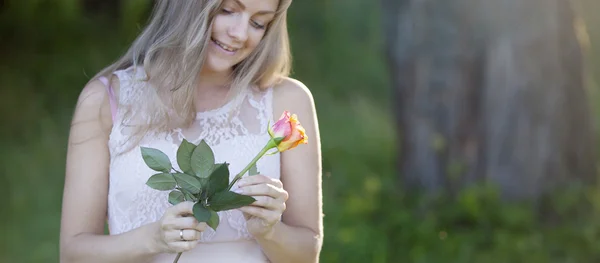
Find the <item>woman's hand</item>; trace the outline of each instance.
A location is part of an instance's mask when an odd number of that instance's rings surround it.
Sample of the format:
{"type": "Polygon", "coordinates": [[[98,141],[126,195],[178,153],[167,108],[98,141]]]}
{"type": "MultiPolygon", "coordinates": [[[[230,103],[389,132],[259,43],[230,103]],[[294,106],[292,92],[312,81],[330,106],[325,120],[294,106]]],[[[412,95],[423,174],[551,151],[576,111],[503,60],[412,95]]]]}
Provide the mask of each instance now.
{"type": "Polygon", "coordinates": [[[199,223],[193,215],[193,202],[186,201],[168,208],[161,219],[157,222],[153,239],[155,246],[160,253],[175,253],[184,252],[193,249],[198,243],[201,233],[206,229],[207,225],[206,223],[199,223]]]}
{"type": "Polygon", "coordinates": [[[237,193],[254,197],[257,200],[252,204],[239,209],[246,214],[248,232],[256,237],[268,237],[272,232],[274,225],[279,222],[282,215],[286,208],[286,202],[288,198],[288,193],[283,189],[283,185],[280,180],[260,175],[247,176],[238,181],[238,189],[235,190],[237,193]]]}

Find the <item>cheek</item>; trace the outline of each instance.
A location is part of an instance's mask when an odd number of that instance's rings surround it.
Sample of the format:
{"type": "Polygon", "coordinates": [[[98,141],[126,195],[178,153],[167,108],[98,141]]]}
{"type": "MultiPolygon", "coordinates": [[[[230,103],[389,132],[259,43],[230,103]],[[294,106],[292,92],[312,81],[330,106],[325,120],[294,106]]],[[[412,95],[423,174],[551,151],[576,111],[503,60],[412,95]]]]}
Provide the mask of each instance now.
{"type": "Polygon", "coordinates": [[[217,34],[221,32],[225,32],[225,29],[228,22],[227,20],[227,16],[221,15],[217,15],[214,20],[211,30],[212,35],[213,34],[217,34]]]}
{"type": "Polygon", "coordinates": [[[258,46],[260,42],[263,38],[264,37],[264,33],[262,32],[251,32],[249,37],[248,39],[247,46],[248,48],[253,50],[254,49],[258,46]]]}

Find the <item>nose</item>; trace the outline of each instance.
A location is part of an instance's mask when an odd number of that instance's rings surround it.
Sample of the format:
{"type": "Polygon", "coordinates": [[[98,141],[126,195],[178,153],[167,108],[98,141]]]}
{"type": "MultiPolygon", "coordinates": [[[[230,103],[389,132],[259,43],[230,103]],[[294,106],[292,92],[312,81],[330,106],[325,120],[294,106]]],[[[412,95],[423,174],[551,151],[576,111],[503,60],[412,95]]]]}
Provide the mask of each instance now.
{"type": "Polygon", "coordinates": [[[230,37],[239,42],[244,42],[247,40],[248,36],[248,32],[249,22],[245,19],[240,16],[238,19],[235,19],[228,29],[228,33],[230,37]]]}

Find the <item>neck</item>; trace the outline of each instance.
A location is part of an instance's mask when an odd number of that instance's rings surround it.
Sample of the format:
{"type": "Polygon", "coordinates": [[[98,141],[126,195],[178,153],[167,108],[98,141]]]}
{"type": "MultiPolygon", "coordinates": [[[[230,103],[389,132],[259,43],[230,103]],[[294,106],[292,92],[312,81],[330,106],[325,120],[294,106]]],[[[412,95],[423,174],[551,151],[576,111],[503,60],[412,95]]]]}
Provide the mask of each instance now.
{"type": "Polygon", "coordinates": [[[196,110],[198,112],[214,109],[223,105],[227,99],[230,89],[230,83],[231,71],[227,72],[217,72],[205,70],[202,70],[199,75],[199,79],[196,87],[195,98],[194,98],[196,110]]]}
{"type": "Polygon", "coordinates": [[[220,90],[229,86],[230,79],[231,75],[231,71],[223,72],[215,72],[204,69],[200,72],[198,85],[197,87],[199,92],[209,91],[220,90]]]}

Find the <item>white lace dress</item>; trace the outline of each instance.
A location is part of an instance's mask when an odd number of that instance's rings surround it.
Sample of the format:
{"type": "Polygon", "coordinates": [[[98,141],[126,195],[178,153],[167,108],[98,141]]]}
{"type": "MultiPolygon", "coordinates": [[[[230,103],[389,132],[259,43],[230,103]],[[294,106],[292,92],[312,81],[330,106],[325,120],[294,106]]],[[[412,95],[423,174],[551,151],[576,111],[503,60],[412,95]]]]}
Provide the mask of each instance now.
{"type": "MultiPolygon", "coordinates": [[[[108,200],[108,219],[110,235],[115,235],[123,233],[160,219],[167,208],[171,206],[168,200],[168,191],[160,191],[152,189],[145,184],[148,178],[156,172],[147,167],[142,158],[139,146],[152,147],[162,151],[168,155],[174,167],[179,170],[176,160],[176,153],[178,146],[183,138],[196,144],[204,139],[213,149],[217,163],[227,161],[230,165],[231,180],[236,173],[244,168],[262,148],[268,140],[267,126],[269,122],[273,123],[272,116],[272,90],[260,91],[249,90],[238,100],[233,100],[221,108],[206,112],[199,113],[192,128],[185,130],[175,130],[169,133],[155,134],[142,141],[139,145],[126,152],[128,140],[127,127],[121,124],[123,113],[117,110],[112,131],[110,135],[109,146],[111,158],[110,167],[110,178],[108,200]],[[240,110],[229,114],[229,108],[240,105],[240,110]]],[[[182,253],[179,263],[194,262],[268,262],[259,245],[248,232],[242,212],[237,210],[219,212],[220,222],[216,232],[209,228],[202,234],[200,244],[193,250],[182,253]]],[[[115,72],[120,82],[119,102],[125,105],[136,103],[140,97],[144,95],[143,71],[130,69],[115,72]]],[[[258,170],[263,174],[276,178],[280,177],[280,155],[264,156],[257,164],[258,170]]],[[[172,262],[176,254],[161,254],[151,262],[172,262]]]]}

